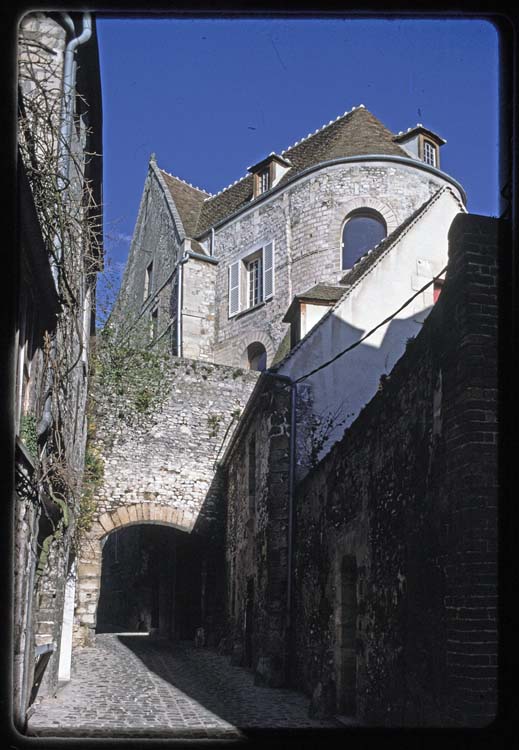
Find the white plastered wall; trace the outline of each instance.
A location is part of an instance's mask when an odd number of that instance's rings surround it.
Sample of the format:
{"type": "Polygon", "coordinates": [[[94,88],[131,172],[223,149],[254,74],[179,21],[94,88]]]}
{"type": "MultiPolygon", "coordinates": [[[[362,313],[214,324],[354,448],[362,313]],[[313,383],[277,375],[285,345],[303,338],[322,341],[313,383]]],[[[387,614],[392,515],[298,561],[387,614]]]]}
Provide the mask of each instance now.
{"type": "MultiPolygon", "coordinates": [[[[448,257],[448,230],[456,214],[463,210],[460,203],[448,189],[443,191],[427,210],[353,287],[332,313],[318,324],[278,371],[296,379],[316,368],[359,339],[389,316],[446,266],[448,257]]],[[[433,304],[433,289],[432,284],[389,322],[380,328],[365,341],[328,366],[303,381],[312,387],[314,415],[326,418],[330,414],[342,413],[336,421],[345,420],[332,429],[321,454],[322,458],[378,390],[381,375],[389,373],[404,352],[408,339],[416,336],[433,304]]]]}

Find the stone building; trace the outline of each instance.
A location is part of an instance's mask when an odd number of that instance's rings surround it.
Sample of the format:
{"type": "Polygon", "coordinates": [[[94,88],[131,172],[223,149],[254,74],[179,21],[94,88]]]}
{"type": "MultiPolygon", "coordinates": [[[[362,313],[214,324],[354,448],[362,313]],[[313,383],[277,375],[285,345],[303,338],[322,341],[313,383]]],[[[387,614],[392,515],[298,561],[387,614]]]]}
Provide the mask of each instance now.
{"type": "MultiPolygon", "coordinates": [[[[407,446],[408,494],[414,498],[440,478],[446,451],[437,452],[438,413],[455,405],[442,401],[442,378],[453,374],[435,360],[464,340],[463,314],[452,331],[441,312],[472,303],[462,269],[466,242],[448,237],[451,225],[462,226],[466,198],[462,187],[439,167],[442,138],[421,125],[393,135],[361,104],[280,153],[267,155],[236,182],[213,196],[166,172],[151,157],[126,270],[109,326],[151,353],[163,347],[170,357],[165,369],[166,396],[155,410],[114,434],[115,413],[108,403],[99,417],[98,441],[106,470],[88,548],[79,565],[79,596],[76,619],[78,641],[88,640],[98,626],[141,625],[178,638],[201,626],[210,644],[220,643],[236,663],[252,669],[258,682],[274,687],[290,683],[312,695],[312,711],[349,714],[361,722],[402,723],[482,720],[492,708],[470,711],[455,696],[438,705],[439,683],[430,691],[420,661],[430,632],[415,623],[421,646],[408,676],[425,690],[419,708],[407,706],[409,691],[391,702],[392,686],[384,679],[403,637],[399,592],[412,576],[403,558],[385,572],[397,575],[379,596],[377,572],[370,578],[366,568],[388,547],[372,541],[370,528],[387,522],[403,557],[406,544],[384,504],[393,488],[384,484],[390,463],[404,460],[395,446],[407,446]],[[142,593],[140,612],[134,611],[135,594],[118,604],[109,592],[122,591],[136,570],[142,593]],[[152,535],[174,573],[171,579],[146,573],[153,568],[152,535]],[[408,360],[416,364],[416,389],[407,391],[402,373],[408,360]],[[371,669],[387,636],[392,644],[382,670],[371,669]],[[355,447],[354,470],[341,464],[348,439],[355,447]],[[116,539],[124,566],[112,575],[116,539]],[[363,444],[365,413],[375,415],[366,427],[371,441],[363,444]],[[424,348],[424,362],[418,367],[410,353],[424,348]],[[414,420],[431,440],[423,448],[414,420]],[[436,350],[433,337],[443,325],[447,329],[436,350]],[[363,644],[370,667],[357,655],[357,643],[363,644]],[[375,682],[386,697],[371,701],[375,682]],[[393,382],[394,413],[385,385],[393,382]],[[193,597],[185,603],[186,575],[193,597]],[[150,522],[171,528],[147,531],[150,522]],[[356,627],[371,630],[364,642],[356,627]],[[424,448],[436,475],[420,452],[424,448]]],[[[422,555],[414,572],[452,560],[454,537],[450,537],[432,563],[422,555]]],[[[436,616],[443,618],[454,600],[446,587],[438,592],[436,616]]],[[[495,253],[495,241],[488,233],[488,254],[495,253]]],[[[495,655],[490,644],[485,654],[490,667],[495,655]]],[[[452,651],[438,641],[447,662],[452,651]]],[[[470,384],[470,370],[464,370],[463,387],[470,384]]],[[[130,401],[118,410],[123,419],[130,401]]],[[[489,406],[488,425],[496,414],[489,406]]]]}
{"type": "Polygon", "coordinates": [[[227,483],[227,600],[229,649],[238,663],[250,665],[261,685],[291,684],[312,697],[310,710],[317,715],[343,715],[349,723],[371,726],[485,726],[495,718],[497,707],[497,408],[496,289],[498,249],[506,241],[496,220],[460,214],[451,225],[447,277],[440,297],[417,336],[408,340],[405,350],[375,394],[324,458],[317,458],[298,481],[299,439],[306,402],[290,379],[276,377],[275,371],[263,374],[223,459],[227,483]]]}
{"type": "MultiPolygon", "coordinates": [[[[174,355],[229,365],[262,369],[272,364],[278,351],[289,348],[288,326],[284,318],[293,300],[320,285],[312,294],[323,313],[331,291],[322,287],[335,287],[333,294],[341,296],[348,272],[365,251],[396,230],[442,188],[448,188],[458,210],[463,210],[464,192],[457,182],[439,169],[439,151],[443,140],[420,125],[395,136],[361,105],[342,115],[279,154],[271,154],[249,168],[246,176],[213,196],[160,169],[152,154],[117,309],[135,318],[135,330],[147,337],[167,337],[174,355]]],[[[446,228],[453,211],[446,210],[437,231],[443,236],[441,254],[445,255],[446,228]]],[[[307,328],[318,319],[314,311],[307,328]]],[[[429,273],[436,264],[428,262],[429,273]]]]}
{"type": "Polygon", "coordinates": [[[13,717],[18,729],[25,726],[28,710],[38,691],[55,691],[59,678],[67,678],[70,669],[73,596],[69,591],[74,562],[74,531],[80,511],[81,484],[85,457],[89,342],[93,323],[96,274],[102,262],[101,233],[101,93],[95,23],[89,14],[29,13],[20,22],[18,41],[18,252],[14,379],[15,489],[13,505],[14,553],[13,652],[13,717]]]}

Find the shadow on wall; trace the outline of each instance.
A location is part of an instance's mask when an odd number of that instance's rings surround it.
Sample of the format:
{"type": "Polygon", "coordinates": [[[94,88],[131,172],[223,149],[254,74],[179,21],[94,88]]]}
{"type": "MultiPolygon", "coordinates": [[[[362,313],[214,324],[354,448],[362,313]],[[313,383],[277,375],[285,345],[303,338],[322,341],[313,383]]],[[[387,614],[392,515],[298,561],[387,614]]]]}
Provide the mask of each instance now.
{"type": "MultiPolygon", "coordinates": [[[[420,332],[423,321],[431,311],[430,306],[418,314],[414,313],[406,318],[395,318],[388,324],[382,340],[378,345],[371,344],[369,338],[352,349],[333,363],[302,381],[301,385],[311,386],[312,410],[317,420],[311,429],[303,411],[301,422],[298,426],[302,436],[298,441],[300,446],[306,442],[305,454],[298,462],[297,481],[302,480],[309,469],[321,461],[356,419],[364,407],[376,394],[400,357],[404,354],[407,346],[420,332]]],[[[333,343],[333,352],[338,353],[361,339],[366,332],[333,316],[331,336],[333,343]]],[[[293,378],[299,377],[333,356],[320,354],[320,357],[308,358],[302,367],[290,371],[293,378]]],[[[316,338],[315,352],[320,352],[322,339],[316,338]]],[[[377,332],[372,338],[376,340],[377,332]]]]}

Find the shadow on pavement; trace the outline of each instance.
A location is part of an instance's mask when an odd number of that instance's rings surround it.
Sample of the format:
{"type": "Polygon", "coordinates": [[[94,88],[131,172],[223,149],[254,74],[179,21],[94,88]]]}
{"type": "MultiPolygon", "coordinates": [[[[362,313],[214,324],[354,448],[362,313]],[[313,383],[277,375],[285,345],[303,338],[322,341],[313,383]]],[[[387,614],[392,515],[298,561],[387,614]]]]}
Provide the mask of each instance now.
{"type": "Polygon", "coordinates": [[[156,638],[143,638],[120,634],[117,639],[135,654],[148,669],[221,719],[240,729],[251,739],[273,733],[277,735],[289,733],[291,738],[308,738],[316,732],[333,731],[336,727],[316,727],[307,716],[307,706],[301,707],[302,695],[292,690],[253,686],[252,675],[243,668],[230,665],[227,658],[210,649],[195,649],[191,642],[177,642],[156,638]]]}

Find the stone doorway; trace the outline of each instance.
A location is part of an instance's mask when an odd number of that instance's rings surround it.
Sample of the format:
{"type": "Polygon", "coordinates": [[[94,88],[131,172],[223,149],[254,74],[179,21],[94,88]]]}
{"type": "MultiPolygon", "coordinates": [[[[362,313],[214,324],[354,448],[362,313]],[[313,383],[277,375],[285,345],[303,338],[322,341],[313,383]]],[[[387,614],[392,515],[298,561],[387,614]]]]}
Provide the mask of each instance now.
{"type": "Polygon", "coordinates": [[[247,581],[247,591],[246,596],[245,619],[244,648],[244,665],[248,668],[252,668],[254,663],[253,660],[253,645],[254,623],[254,580],[251,576],[247,581]]]}
{"type": "Polygon", "coordinates": [[[105,537],[102,554],[101,582],[96,621],[96,633],[109,632],[146,632],[178,640],[193,639],[197,628],[202,625],[202,557],[201,543],[198,538],[176,529],[158,524],[138,524],[116,529],[105,537]]]}

